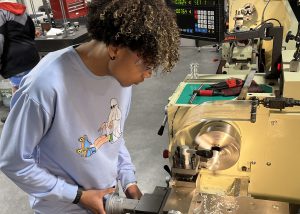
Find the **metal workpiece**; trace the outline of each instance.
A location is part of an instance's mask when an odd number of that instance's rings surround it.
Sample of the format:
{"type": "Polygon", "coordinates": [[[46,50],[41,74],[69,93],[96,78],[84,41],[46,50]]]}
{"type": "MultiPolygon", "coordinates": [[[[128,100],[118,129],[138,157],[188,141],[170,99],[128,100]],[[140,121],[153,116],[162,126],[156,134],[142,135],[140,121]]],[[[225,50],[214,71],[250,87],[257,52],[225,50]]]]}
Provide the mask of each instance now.
{"type": "Polygon", "coordinates": [[[144,194],[141,198],[140,200],[130,199],[126,199],[128,198],[121,197],[117,194],[113,194],[108,197],[105,203],[105,209],[107,214],[129,214],[134,213],[157,214],[162,213],[161,210],[169,193],[170,189],[165,187],[156,187],[153,193],[151,194],[144,194]]]}
{"type": "Polygon", "coordinates": [[[124,198],[119,196],[118,194],[112,194],[108,196],[105,203],[105,209],[107,214],[121,214],[125,213],[129,210],[134,210],[137,205],[139,201],[137,200],[124,198]]]}

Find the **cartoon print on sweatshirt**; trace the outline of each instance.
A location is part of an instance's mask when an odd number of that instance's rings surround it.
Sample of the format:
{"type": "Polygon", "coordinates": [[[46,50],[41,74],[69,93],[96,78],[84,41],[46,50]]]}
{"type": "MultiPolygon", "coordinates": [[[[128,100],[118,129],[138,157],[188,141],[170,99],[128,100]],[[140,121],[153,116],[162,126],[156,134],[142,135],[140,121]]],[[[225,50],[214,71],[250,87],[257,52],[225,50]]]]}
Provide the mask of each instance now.
{"type": "Polygon", "coordinates": [[[117,141],[121,136],[122,135],[121,128],[121,117],[122,115],[118,105],[117,99],[113,98],[112,100],[111,98],[110,106],[111,110],[108,119],[108,121],[103,123],[99,128],[98,131],[102,133],[104,129],[106,135],[109,136],[109,142],[113,143],[117,141]]]}
{"type": "Polygon", "coordinates": [[[93,142],[95,143],[91,143],[86,135],[81,136],[78,141],[81,143],[81,148],[77,149],[76,153],[80,154],[83,157],[89,157],[94,154],[95,154],[98,149],[104,144],[108,142],[113,143],[114,143],[120,138],[122,134],[121,127],[121,120],[122,114],[120,109],[119,108],[117,99],[113,98],[112,98],[110,102],[110,109],[111,107],[110,113],[108,117],[108,121],[102,123],[98,129],[98,132],[100,132],[100,136],[93,142]]]}
{"type": "Polygon", "coordinates": [[[96,153],[96,149],[94,145],[90,142],[87,136],[88,135],[85,135],[81,136],[78,140],[81,144],[81,148],[76,150],[76,153],[80,154],[83,157],[89,157],[95,153],[96,153]]]}

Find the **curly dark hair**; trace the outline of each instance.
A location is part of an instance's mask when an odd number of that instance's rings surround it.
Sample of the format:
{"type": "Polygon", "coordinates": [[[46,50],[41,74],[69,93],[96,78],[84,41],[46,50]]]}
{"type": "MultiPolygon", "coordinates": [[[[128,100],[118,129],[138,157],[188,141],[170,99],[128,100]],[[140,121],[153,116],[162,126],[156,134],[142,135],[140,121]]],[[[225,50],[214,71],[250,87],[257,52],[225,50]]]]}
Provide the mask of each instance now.
{"type": "Polygon", "coordinates": [[[111,45],[123,47],[127,47],[131,50],[137,52],[142,58],[146,65],[154,66],[155,69],[162,65],[162,71],[171,71],[178,59],[179,58],[178,49],[180,41],[179,38],[179,30],[176,23],[175,14],[168,8],[163,0],[92,0],[88,7],[89,11],[87,19],[87,25],[88,31],[93,39],[104,42],[107,45],[111,45]]]}

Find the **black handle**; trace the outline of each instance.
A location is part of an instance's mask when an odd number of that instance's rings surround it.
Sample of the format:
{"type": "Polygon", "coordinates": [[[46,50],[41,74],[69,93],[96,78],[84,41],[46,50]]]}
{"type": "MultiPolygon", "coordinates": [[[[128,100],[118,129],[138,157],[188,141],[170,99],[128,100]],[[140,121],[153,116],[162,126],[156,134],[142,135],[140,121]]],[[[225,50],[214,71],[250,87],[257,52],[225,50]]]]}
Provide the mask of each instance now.
{"type": "Polygon", "coordinates": [[[165,114],[163,122],[157,134],[161,136],[163,135],[164,130],[167,120],[167,114],[165,114]]]}
{"type": "Polygon", "coordinates": [[[165,126],[162,125],[159,130],[157,134],[161,136],[163,135],[164,130],[165,126]]]}
{"type": "Polygon", "coordinates": [[[164,169],[167,171],[170,176],[172,176],[171,170],[170,169],[168,165],[164,165],[164,169]]]}

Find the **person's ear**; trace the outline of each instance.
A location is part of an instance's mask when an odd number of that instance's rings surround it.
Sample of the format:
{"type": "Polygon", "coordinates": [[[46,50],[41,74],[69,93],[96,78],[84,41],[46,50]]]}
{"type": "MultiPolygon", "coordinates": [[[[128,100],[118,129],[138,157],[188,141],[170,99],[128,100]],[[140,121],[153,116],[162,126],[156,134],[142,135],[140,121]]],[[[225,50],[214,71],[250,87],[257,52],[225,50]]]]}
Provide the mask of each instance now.
{"type": "Polygon", "coordinates": [[[143,77],[146,78],[150,78],[152,75],[152,71],[150,70],[148,71],[143,71],[143,77]]]}
{"type": "Polygon", "coordinates": [[[111,60],[115,60],[118,53],[119,48],[115,46],[109,45],[108,44],[107,48],[109,56],[111,60]]]}

